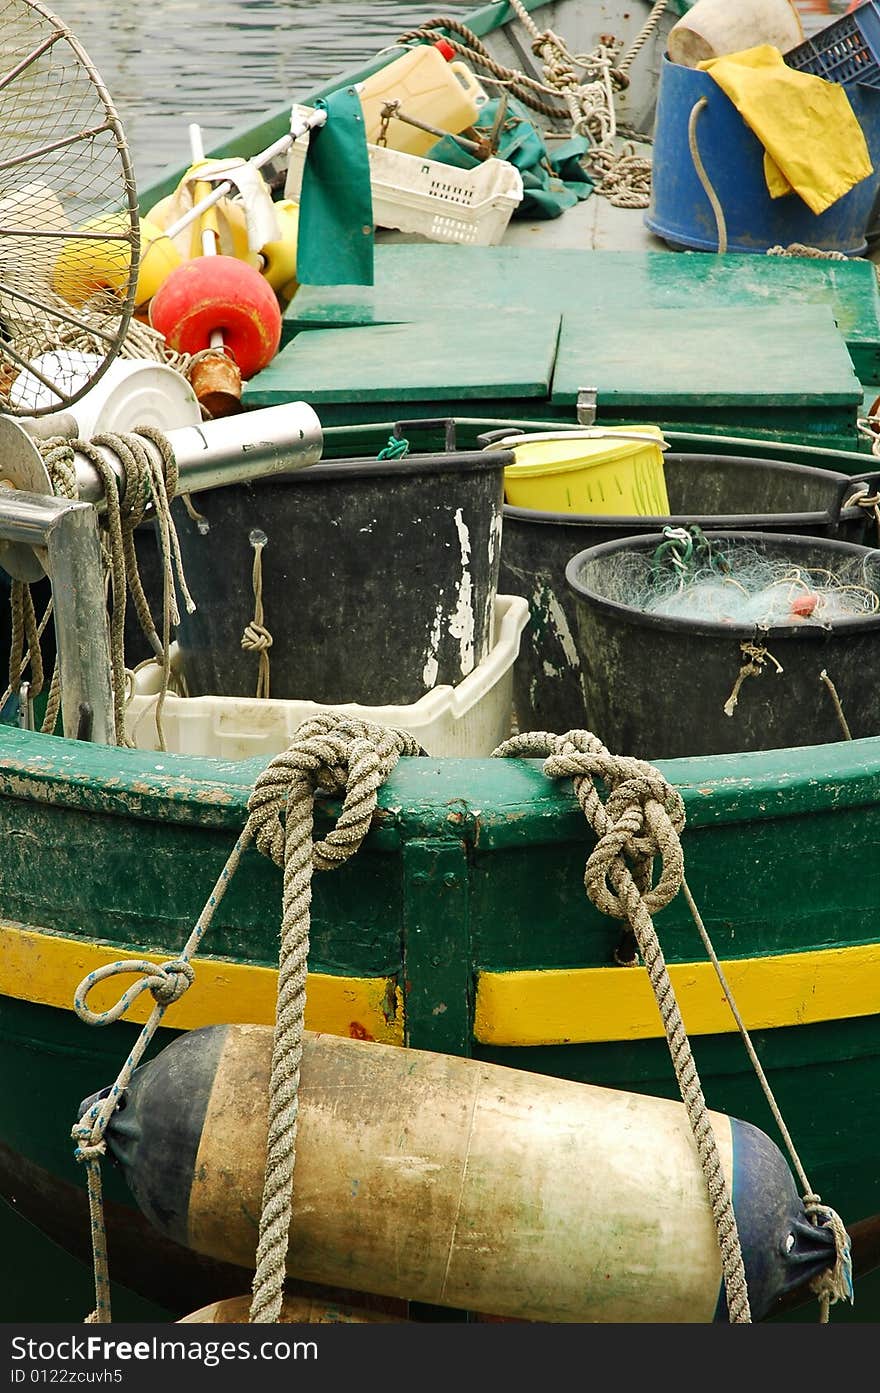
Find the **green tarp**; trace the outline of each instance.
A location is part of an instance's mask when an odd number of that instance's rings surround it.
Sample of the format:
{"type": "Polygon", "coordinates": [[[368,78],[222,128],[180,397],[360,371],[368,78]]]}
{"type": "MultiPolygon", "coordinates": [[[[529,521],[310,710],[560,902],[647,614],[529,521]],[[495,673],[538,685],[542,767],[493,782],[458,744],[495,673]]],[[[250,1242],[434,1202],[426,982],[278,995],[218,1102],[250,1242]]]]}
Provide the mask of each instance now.
{"type": "Polygon", "coordinates": [[[328,112],[325,125],[311,129],[300,194],[297,258],[297,278],[301,284],[324,285],[373,285],[373,220],[369,162],[361,104],[354,86],[331,92],[326,99],[316,101],[315,106],[328,112]]]}
{"type": "MultiPolygon", "coordinates": [[[[552,156],[548,151],[525,106],[509,96],[496,151],[497,157],[509,161],[519,170],[523,181],[524,198],[512,216],[537,220],[556,218],[579,201],[587,199],[594,184],[579,162],[579,158],[591,145],[585,137],[575,137],[554,148],[552,156]]],[[[464,168],[474,168],[480,161],[451,137],[444,137],[427,151],[427,157],[464,168]]],[[[484,106],[473,129],[485,136],[492,130],[499,107],[499,99],[493,99],[484,106]]]]}

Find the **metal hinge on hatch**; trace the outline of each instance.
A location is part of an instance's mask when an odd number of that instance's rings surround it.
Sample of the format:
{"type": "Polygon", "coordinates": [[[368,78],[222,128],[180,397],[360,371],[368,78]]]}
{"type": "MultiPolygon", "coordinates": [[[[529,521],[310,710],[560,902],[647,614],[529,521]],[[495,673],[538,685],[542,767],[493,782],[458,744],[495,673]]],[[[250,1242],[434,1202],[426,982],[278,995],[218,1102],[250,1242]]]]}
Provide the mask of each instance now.
{"type": "Polygon", "coordinates": [[[578,425],[591,426],[595,423],[597,412],[597,400],[598,390],[595,386],[578,389],[576,405],[576,416],[578,425]]]}

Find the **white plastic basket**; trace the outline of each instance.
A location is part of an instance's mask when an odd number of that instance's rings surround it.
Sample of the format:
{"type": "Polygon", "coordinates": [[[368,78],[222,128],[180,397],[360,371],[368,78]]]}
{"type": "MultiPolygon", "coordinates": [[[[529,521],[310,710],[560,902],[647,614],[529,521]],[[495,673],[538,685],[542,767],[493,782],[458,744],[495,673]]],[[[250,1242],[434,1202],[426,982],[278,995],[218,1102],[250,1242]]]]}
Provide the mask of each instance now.
{"type": "MultiPolygon", "coordinates": [[[[185,697],[168,693],[162,712],[162,727],[167,749],[175,753],[236,760],[257,756],[270,757],[285,750],[302,722],[321,711],[339,711],[381,725],[407,729],[430,755],[437,757],[487,757],[511,733],[513,665],[519,653],[521,636],[529,620],[529,605],[523,597],[497,595],[495,605],[495,642],[484,660],[456,686],[439,685],[410,705],[377,707],[354,704],[327,706],[307,700],[281,700],[216,696],[185,697]]],[[[130,737],[140,749],[160,749],[155,716],[161,683],[161,665],[153,660],[140,666],[134,674],[134,691],[126,710],[126,726],[130,737]]]]}
{"type": "MultiPolygon", "coordinates": [[[[511,216],[523,196],[522,178],[517,168],[507,161],[491,158],[468,170],[368,143],[374,223],[378,226],[421,235],[430,240],[478,245],[498,245],[511,216]]],[[[309,135],[298,136],[290,150],[284,197],[299,200],[309,135]]],[[[293,113],[304,117],[312,113],[312,107],[294,106],[293,113]]]]}

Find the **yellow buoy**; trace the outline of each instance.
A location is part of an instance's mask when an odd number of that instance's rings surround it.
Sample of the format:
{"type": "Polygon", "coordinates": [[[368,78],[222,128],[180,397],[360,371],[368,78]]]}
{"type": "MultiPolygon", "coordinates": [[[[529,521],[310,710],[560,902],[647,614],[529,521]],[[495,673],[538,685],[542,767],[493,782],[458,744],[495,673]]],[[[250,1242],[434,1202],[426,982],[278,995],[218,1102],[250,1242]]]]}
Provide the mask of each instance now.
{"type": "MultiPolygon", "coordinates": [[[[222,197],[211,211],[215,214],[219,254],[233,256],[259,269],[263,267],[259,252],[250,249],[246,214],[242,204],[229,197],[222,197]]],[[[163,230],[170,227],[189,211],[193,205],[191,188],[187,189],[184,180],[172,194],[157,202],[146,214],[147,220],[163,230]]],[[[202,254],[201,239],[202,219],[196,219],[174,237],[173,242],[181,260],[189,260],[202,254]]]]}
{"type": "Polygon", "coordinates": [[[263,260],[262,273],[279,297],[286,302],[291,299],[298,287],[296,271],[298,222],[299,204],[293,200],[285,199],[275,203],[275,212],[280,225],[281,236],[278,240],[267,243],[261,249],[261,256],[263,260]]]}
{"type": "Polygon", "coordinates": [[[135,299],[135,307],[141,307],[151,300],[170,273],[181,263],[182,259],[177,249],[161,228],[148,219],[140,219],[141,247],[138,278],[135,299]]]}
{"type": "MultiPolygon", "coordinates": [[[[109,290],[120,296],[124,295],[129,280],[131,261],[130,223],[126,213],[116,213],[89,220],[78,229],[80,234],[105,233],[105,240],[74,235],[63,243],[53,269],[52,282],[54,290],[72,305],[80,306],[100,290],[109,290]]],[[[161,229],[148,219],[140,219],[141,248],[135,305],[139,307],[148,301],[182,258],[161,229]]]]}

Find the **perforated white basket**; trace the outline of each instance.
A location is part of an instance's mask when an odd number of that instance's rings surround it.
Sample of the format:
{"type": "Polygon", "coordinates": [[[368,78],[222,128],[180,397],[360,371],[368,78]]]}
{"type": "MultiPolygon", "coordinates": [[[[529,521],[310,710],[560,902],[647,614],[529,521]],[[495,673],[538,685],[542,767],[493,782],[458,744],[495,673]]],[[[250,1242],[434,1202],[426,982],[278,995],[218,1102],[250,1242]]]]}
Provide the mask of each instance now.
{"type": "MultiPolygon", "coordinates": [[[[498,595],[495,602],[495,638],[490,652],[457,686],[439,685],[410,705],[368,706],[356,704],[324,705],[312,701],[215,696],[185,697],[170,692],[163,705],[162,724],[167,749],[176,753],[236,760],[262,755],[270,757],[286,749],[302,722],[322,711],[339,711],[382,726],[392,726],[410,731],[428,753],[436,757],[486,757],[510,735],[513,699],[513,667],[519,653],[521,636],[529,622],[529,604],[523,597],[498,595]]],[[[134,673],[133,691],[126,709],[127,731],[138,749],[160,749],[156,719],[162,672],[158,661],[142,663],[134,673]]],[[[172,647],[172,678],[177,668],[177,657],[172,647]]]]}
{"type": "MultiPolygon", "coordinates": [[[[374,223],[378,226],[422,235],[428,240],[492,246],[499,243],[514,210],[523,198],[521,173],[508,161],[491,158],[468,170],[368,143],[374,223]]],[[[290,151],[284,197],[299,199],[309,137],[307,133],[296,139],[290,151]]],[[[312,108],[294,105],[293,112],[301,116],[311,115],[312,108]]]]}

